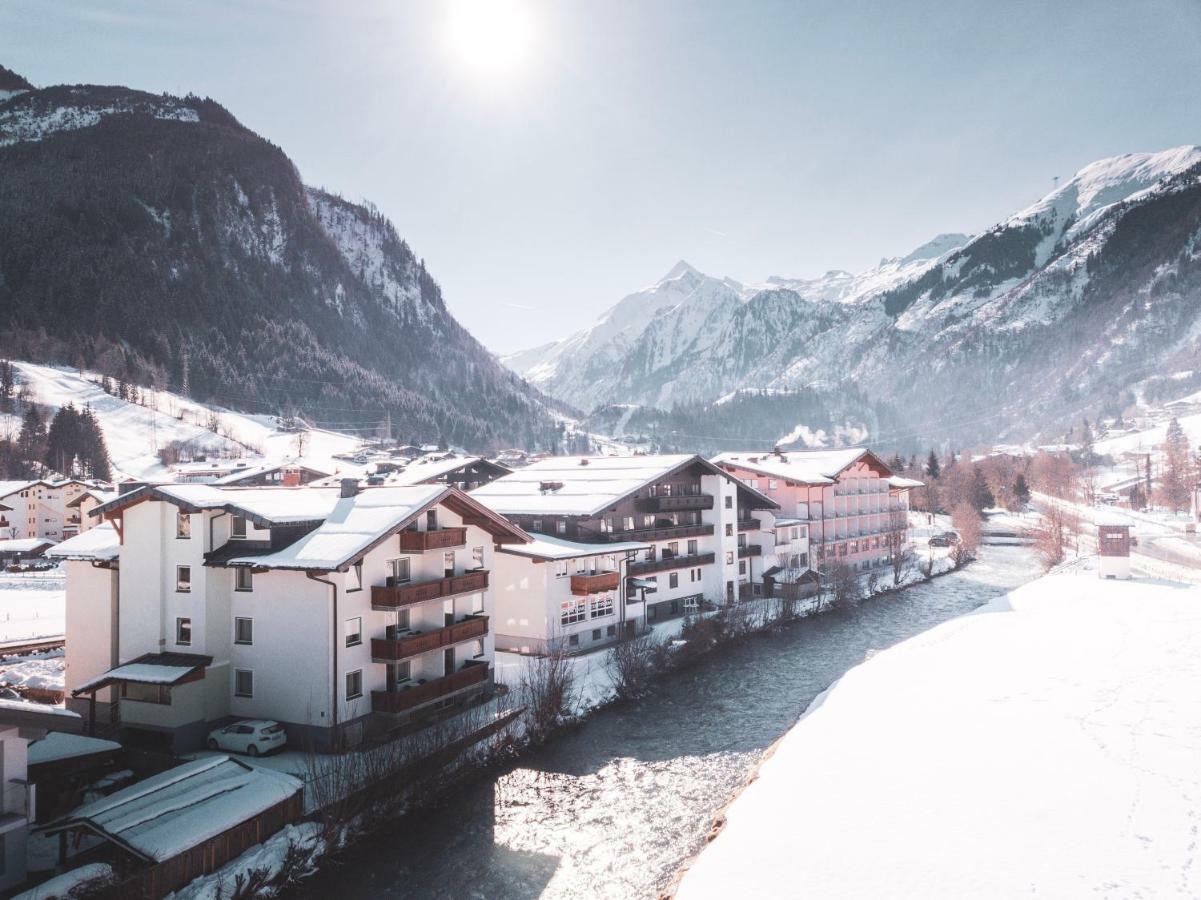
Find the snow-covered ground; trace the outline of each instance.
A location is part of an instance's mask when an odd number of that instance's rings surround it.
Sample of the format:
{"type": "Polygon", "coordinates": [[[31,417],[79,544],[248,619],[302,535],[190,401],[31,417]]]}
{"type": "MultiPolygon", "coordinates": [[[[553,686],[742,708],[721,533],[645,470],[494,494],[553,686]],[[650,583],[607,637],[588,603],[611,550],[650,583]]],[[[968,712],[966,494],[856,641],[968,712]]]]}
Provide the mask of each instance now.
{"type": "Polygon", "coordinates": [[[19,691],[27,690],[63,692],[65,683],[65,651],[60,648],[16,657],[0,658],[0,684],[10,687],[19,691]]]}
{"type": "Polygon", "coordinates": [[[15,573],[0,573],[0,644],[41,638],[62,637],[65,632],[65,586],[62,574],[58,569],[47,572],[15,573]]]}
{"type": "MultiPolygon", "coordinates": [[[[245,457],[250,461],[276,462],[298,458],[323,471],[335,472],[346,467],[332,456],[353,451],[362,442],[354,436],[316,429],[305,431],[301,443],[297,432],[281,431],[272,416],[244,414],[206,406],[165,391],[144,390],[145,406],[110,396],[99,386],[100,375],[64,368],[15,361],[19,384],[27,386],[34,401],[55,409],[70,403],[90,406],[98,417],[115,471],[136,478],[165,478],[168,474],[156,456],[157,450],[175,441],[186,442],[211,454],[233,457],[245,457]]],[[[10,416],[0,423],[0,429],[15,432],[20,423],[10,416]]]]}
{"type": "Polygon", "coordinates": [[[888,897],[1201,897],[1201,873],[1195,866],[1201,779],[1201,588],[1162,581],[1102,581],[1088,564],[1034,581],[979,610],[871,657],[818,698],[727,811],[725,827],[685,874],[677,895],[685,899],[733,896],[888,897]]]}

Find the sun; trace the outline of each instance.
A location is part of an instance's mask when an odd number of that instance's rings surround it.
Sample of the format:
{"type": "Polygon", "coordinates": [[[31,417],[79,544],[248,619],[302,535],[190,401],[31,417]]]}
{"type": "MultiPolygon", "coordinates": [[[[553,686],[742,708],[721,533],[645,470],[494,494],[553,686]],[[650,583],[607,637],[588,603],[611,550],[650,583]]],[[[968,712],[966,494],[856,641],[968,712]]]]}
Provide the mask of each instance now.
{"type": "Polygon", "coordinates": [[[459,0],[451,4],[446,32],[448,49],[458,65],[477,75],[490,78],[511,76],[521,69],[529,58],[535,36],[535,23],[529,4],[520,0],[459,0]]]}

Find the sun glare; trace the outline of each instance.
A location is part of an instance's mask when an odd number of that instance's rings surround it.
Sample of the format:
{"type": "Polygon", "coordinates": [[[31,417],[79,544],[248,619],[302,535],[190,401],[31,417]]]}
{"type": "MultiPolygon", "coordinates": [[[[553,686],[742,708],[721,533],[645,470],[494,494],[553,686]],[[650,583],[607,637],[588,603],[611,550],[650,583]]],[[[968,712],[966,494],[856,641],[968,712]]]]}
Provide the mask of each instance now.
{"type": "Polygon", "coordinates": [[[447,29],[447,39],[449,50],[457,62],[466,69],[481,76],[492,77],[510,76],[522,67],[529,57],[535,35],[534,21],[529,4],[520,0],[461,0],[452,4],[447,29]]]}

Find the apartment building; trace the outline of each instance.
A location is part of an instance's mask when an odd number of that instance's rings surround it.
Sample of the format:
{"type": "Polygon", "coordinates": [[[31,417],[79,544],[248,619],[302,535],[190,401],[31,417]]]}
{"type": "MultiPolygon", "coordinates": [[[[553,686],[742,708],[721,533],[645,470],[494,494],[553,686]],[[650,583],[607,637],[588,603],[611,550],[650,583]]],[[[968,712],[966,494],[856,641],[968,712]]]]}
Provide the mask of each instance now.
{"type": "Polygon", "coordinates": [[[760,591],[764,543],[772,540],[772,515],[777,503],[699,456],[682,454],[622,457],[558,457],[539,460],[474,491],[471,496],[534,536],[536,549],[510,547],[501,551],[504,582],[498,585],[498,638],[506,647],[529,648],[562,639],[582,647],[610,640],[609,625],[640,627],[699,607],[704,602],[732,602],[760,591]]]}
{"type": "Polygon", "coordinates": [[[59,541],[78,532],[77,523],[69,522],[67,505],[91,488],[87,483],[74,479],[56,481],[34,480],[0,482],[0,505],[7,507],[9,511],[0,513],[0,539],[40,538],[59,541]]]}
{"type": "MultiPolygon", "coordinates": [[[[136,488],[95,510],[111,522],[119,538],[118,567],[117,664],[76,686],[71,695],[88,700],[111,687],[125,741],[177,748],[198,747],[212,727],[234,718],[269,718],[286,725],[293,746],[340,747],[356,744],[367,731],[384,731],[489,691],[492,685],[492,561],[497,544],[528,542],[525,533],[457,489],[446,484],[364,488],[349,479],[338,487],[226,487],[196,484],[153,485],[136,488]]],[[[68,587],[67,610],[88,600],[68,587]]]]}
{"type": "Polygon", "coordinates": [[[820,570],[827,560],[836,559],[848,564],[854,571],[863,572],[888,565],[887,534],[907,529],[908,491],[921,483],[894,476],[888,466],[868,449],[852,448],[837,450],[750,452],[723,453],[712,460],[717,466],[743,480],[780,504],[781,516],[794,517],[806,526],[812,566],[820,570]]]}

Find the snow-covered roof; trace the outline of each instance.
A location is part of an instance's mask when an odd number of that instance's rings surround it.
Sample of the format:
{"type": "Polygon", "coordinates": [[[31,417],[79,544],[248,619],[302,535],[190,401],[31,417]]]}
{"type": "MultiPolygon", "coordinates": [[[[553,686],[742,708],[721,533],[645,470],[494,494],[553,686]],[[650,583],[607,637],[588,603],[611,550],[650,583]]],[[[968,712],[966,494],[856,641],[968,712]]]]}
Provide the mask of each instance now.
{"type": "Polygon", "coordinates": [[[120,539],[113,525],[108,522],[104,522],[62,542],[48,550],[46,556],[71,560],[87,560],[110,561],[118,557],[120,549],[120,539]]]}
{"type": "Polygon", "coordinates": [[[20,553],[31,552],[43,547],[52,547],[56,542],[52,540],[41,538],[24,538],[20,539],[12,539],[0,540],[0,554],[9,553],[20,553]]]}
{"type": "Polygon", "coordinates": [[[41,482],[33,480],[7,480],[5,481],[0,481],[0,499],[10,496],[28,487],[41,482]]]}
{"type": "Polygon", "coordinates": [[[228,565],[250,565],[271,568],[314,570],[335,570],[364,553],[382,537],[403,527],[440,498],[448,490],[442,485],[418,485],[364,489],[353,497],[339,499],[324,522],[314,530],[286,548],[265,555],[234,557],[229,560],[228,565]]]}
{"type": "Polygon", "coordinates": [[[919,480],[893,475],[888,480],[889,487],[897,489],[912,489],[922,487],[926,484],[919,480]]]}
{"type": "Polygon", "coordinates": [[[118,682],[131,682],[172,686],[182,681],[194,672],[212,664],[212,657],[195,654],[173,653],[145,654],[130,662],[116,667],[80,685],[72,691],[74,696],[118,682]]]}
{"type": "Polygon", "coordinates": [[[339,498],[338,488],[309,486],[293,487],[240,487],[205,484],[172,483],[145,486],[129,492],[91,511],[90,515],[97,516],[116,511],[145,500],[160,500],[172,503],[187,511],[222,509],[241,515],[262,526],[317,523],[325,519],[332,511],[339,498]]]}
{"type": "Polygon", "coordinates": [[[881,461],[866,448],[846,448],[834,450],[812,450],[776,452],[728,452],[720,454],[712,459],[715,464],[733,466],[761,474],[805,484],[818,485],[834,484],[837,475],[866,455],[877,464],[888,471],[881,461]]]}
{"type": "Polygon", "coordinates": [[[109,502],[115,499],[120,495],[115,491],[106,491],[93,488],[88,488],[81,493],[66,504],[67,507],[72,508],[81,506],[84,500],[90,497],[101,504],[109,502]]]}
{"type": "Polygon", "coordinates": [[[28,765],[35,765],[84,756],[119,751],[122,746],[117,742],[81,735],[58,732],[48,732],[46,736],[29,745],[28,750],[28,765]]]}
{"type": "Polygon", "coordinates": [[[430,506],[444,502],[457,512],[477,515],[498,539],[523,542],[529,539],[520,529],[497,516],[458,489],[443,484],[367,487],[352,497],[338,499],[328,516],[321,525],[286,548],[267,554],[232,557],[224,564],[233,566],[246,565],[266,568],[329,571],[340,569],[360,557],[383,540],[404,528],[430,506]]]}
{"type": "Polygon", "coordinates": [[[294,776],[264,768],[256,768],[221,754],[190,762],[166,771],[80,807],[46,827],[50,835],[71,828],[85,828],[149,861],[159,862],[173,858],[289,799],[303,788],[301,782],[294,776]]]}
{"type": "Polygon", "coordinates": [[[327,477],[331,474],[303,463],[292,461],[248,467],[238,468],[228,474],[215,478],[210,484],[219,486],[224,485],[235,485],[247,480],[267,475],[273,472],[285,469],[297,469],[306,471],[318,477],[327,477]]]}
{"type": "Polygon", "coordinates": [[[635,552],[650,548],[650,544],[638,542],[622,542],[599,544],[591,544],[571,541],[555,536],[529,532],[532,542],[504,547],[503,552],[534,558],[553,560],[635,552]]]}
{"type": "MultiPolygon", "coordinates": [[[[686,466],[696,464],[715,474],[730,477],[700,456],[685,454],[620,457],[553,457],[540,460],[472,491],[471,496],[503,515],[532,514],[591,516],[598,514],[624,498],[686,466]],[[545,489],[546,485],[562,485],[545,489]]],[[[741,484],[768,508],[776,508],[775,502],[741,484]]]]}
{"type": "Polygon", "coordinates": [[[415,460],[411,462],[403,469],[389,475],[387,480],[389,484],[408,485],[417,484],[439,479],[456,470],[485,461],[478,457],[456,457],[448,459],[415,460]]]}

